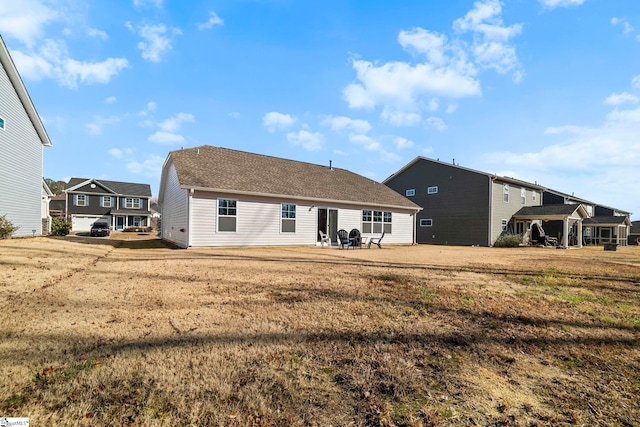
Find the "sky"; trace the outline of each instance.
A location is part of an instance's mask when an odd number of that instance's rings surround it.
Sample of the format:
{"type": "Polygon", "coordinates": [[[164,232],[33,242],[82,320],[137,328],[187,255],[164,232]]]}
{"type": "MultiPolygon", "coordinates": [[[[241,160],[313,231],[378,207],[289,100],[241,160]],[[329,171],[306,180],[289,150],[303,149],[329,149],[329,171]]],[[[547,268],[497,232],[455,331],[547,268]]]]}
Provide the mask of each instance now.
{"type": "Polygon", "coordinates": [[[150,184],[157,196],[162,166],[170,151],[203,145],[212,145],[319,164],[330,163],[381,182],[418,156],[454,162],[460,166],[531,182],[607,206],[633,212],[632,220],[640,219],[640,3],[636,0],[376,0],[20,0],[0,0],[0,32],[52,141],[44,151],[44,177],[59,180],[80,177],[150,184]]]}

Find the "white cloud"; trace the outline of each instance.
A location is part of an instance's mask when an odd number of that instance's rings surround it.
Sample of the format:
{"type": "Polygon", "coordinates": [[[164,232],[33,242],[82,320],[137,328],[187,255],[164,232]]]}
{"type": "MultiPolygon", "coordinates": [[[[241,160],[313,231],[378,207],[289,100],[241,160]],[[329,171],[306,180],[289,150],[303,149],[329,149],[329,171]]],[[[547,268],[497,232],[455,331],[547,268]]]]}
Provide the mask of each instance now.
{"type": "Polygon", "coordinates": [[[44,1],[38,0],[22,0],[18,3],[9,1],[0,1],[0,26],[4,37],[12,37],[20,41],[29,47],[32,47],[38,39],[42,37],[46,25],[62,18],[60,12],[49,7],[44,1]]]}
{"type": "Polygon", "coordinates": [[[640,75],[636,75],[632,77],[632,84],[633,88],[638,89],[640,89],[640,75]]]}
{"type": "Polygon", "coordinates": [[[165,24],[151,25],[144,25],[140,26],[136,29],[129,21],[124,25],[130,30],[138,33],[144,40],[137,44],[137,48],[142,51],[142,58],[151,62],[160,62],[167,53],[172,50],[172,36],[183,34],[180,29],[174,28],[168,28],[165,24]]]}
{"type": "Polygon", "coordinates": [[[626,18],[619,18],[615,17],[611,19],[611,24],[614,25],[618,25],[618,24],[622,25],[624,34],[629,35],[633,33],[634,31],[633,27],[631,25],[626,18]]]}
{"type": "Polygon", "coordinates": [[[75,89],[80,84],[108,83],[111,79],[129,66],[128,61],[124,58],[109,58],[100,62],[79,61],[71,58],[64,42],[50,39],[46,39],[37,53],[29,54],[19,51],[12,51],[12,56],[20,73],[26,78],[34,80],[49,78],[55,79],[60,85],[75,89]]]}
{"type": "Polygon", "coordinates": [[[268,130],[268,131],[273,133],[277,130],[283,131],[288,129],[295,123],[297,119],[288,114],[284,114],[277,112],[269,112],[263,116],[262,120],[263,124],[268,130]]]}
{"type": "Polygon", "coordinates": [[[99,38],[103,40],[107,40],[108,38],[108,34],[104,31],[92,28],[87,29],[87,35],[91,37],[94,37],[99,38]]]}
{"type": "Polygon", "coordinates": [[[183,123],[190,123],[195,121],[194,115],[180,112],[168,119],[167,119],[162,122],[158,123],[158,127],[165,132],[174,132],[179,131],[183,123]]]}
{"type": "Polygon", "coordinates": [[[458,106],[457,104],[451,104],[447,106],[446,113],[451,114],[452,114],[457,110],[458,106]]]}
{"type": "Polygon", "coordinates": [[[320,133],[312,133],[306,130],[301,130],[298,132],[292,132],[287,134],[287,139],[289,143],[293,145],[302,146],[305,150],[310,151],[317,151],[323,148],[324,142],[324,136],[320,133]]]}
{"type": "Polygon", "coordinates": [[[120,149],[118,148],[113,148],[108,150],[108,153],[114,157],[118,159],[132,159],[134,155],[134,150],[131,148],[120,149]]]}
{"type": "Polygon", "coordinates": [[[407,127],[420,125],[422,118],[419,113],[399,111],[394,111],[387,107],[385,107],[382,112],[381,115],[382,120],[394,126],[401,127],[407,126],[407,127]]]}
{"type": "Polygon", "coordinates": [[[164,131],[157,131],[148,137],[148,141],[160,144],[174,144],[183,142],[186,139],[182,135],[164,131]]]}
{"type": "Polygon", "coordinates": [[[120,119],[117,117],[109,117],[107,118],[99,116],[95,116],[92,122],[85,125],[90,134],[97,135],[102,133],[102,129],[106,126],[112,125],[120,122],[120,119]]]}
{"type": "Polygon", "coordinates": [[[605,99],[605,103],[612,105],[621,105],[627,103],[638,103],[639,99],[638,97],[627,92],[623,92],[621,93],[614,93],[605,99]]]}
{"type": "Polygon", "coordinates": [[[120,159],[123,157],[123,153],[121,149],[115,148],[113,148],[108,150],[108,153],[114,157],[120,159]]]}
{"type": "Polygon", "coordinates": [[[132,161],[127,164],[127,169],[132,173],[136,174],[140,174],[151,177],[156,177],[161,174],[162,166],[164,162],[164,158],[160,156],[151,154],[147,158],[147,159],[141,162],[136,161],[132,161]]]}
{"type": "Polygon", "coordinates": [[[138,8],[149,5],[153,6],[157,8],[162,8],[163,6],[163,0],[133,0],[133,5],[138,8]]]}
{"type": "Polygon", "coordinates": [[[213,27],[215,25],[222,25],[224,24],[224,20],[219,17],[214,11],[210,11],[209,14],[209,18],[207,22],[197,24],[197,28],[200,30],[209,29],[213,27]]]}
{"type": "Polygon", "coordinates": [[[358,145],[369,151],[377,151],[381,149],[380,143],[371,137],[367,135],[357,134],[353,134],[349,136],[350,143],[351,142],[358,145]]]}
{"type": "Polygon", "coordinates": [[[111,96],[107,98],[106,97],[105,102],[107,104],[113,104],[117,102],[117,97],[113,96],[111,96]]]}
{"type": "Polygon", "coordinates": [[[332,130],[339,133],[346,132],[364,133],[369,132],[372,128],[368,121],[359,119],[352,119],[348,117],[344,116],[333,116],[329,115],[323,120],[321,124],[326,126],[330,126],[332,130]]]}
{"type": "Polygon", "coordinates": [[[138,115],[145,117],[151,114],[156,111],[157,107],[156,103],[152,101],[151,101],[146,104],[145,109],[141,110],[138,115]]]}
{"type": "Polygon", "coordinates": [[[427,126],[427,128],[431,128],[435,129],[440,132],[444,132],[447,128],[446,124],[445,123],[441,118],[437,117],[428,117],[425,122],[427,126]]]}
{"type": "Polygon", "coordinates": [[[558,7],[579,6],[583,4],[585,0],[538,0],[542,5],[548,8],[552,9],[558,7]]]}
{"type": "Polygon", "coordinates": [[[406,149],[410,148],[414,146],[414,142],[403,137],[397,137],[395,138],[394,139],[394,145],[395,143],[397,149],[399,150],[406,149]]]}

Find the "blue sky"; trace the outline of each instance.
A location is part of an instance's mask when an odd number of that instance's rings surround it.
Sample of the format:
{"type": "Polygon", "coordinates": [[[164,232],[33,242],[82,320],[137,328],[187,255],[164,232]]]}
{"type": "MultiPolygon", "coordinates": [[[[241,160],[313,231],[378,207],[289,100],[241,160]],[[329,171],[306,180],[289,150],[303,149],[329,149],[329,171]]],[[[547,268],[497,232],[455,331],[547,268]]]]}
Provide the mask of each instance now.
{"type": "Polygon", "coordinates": [[[399,1],[295,0],[20,0],[0,0],[0,31],[55,146],[45,149],[44,176],[55,180],[82,177],[149,183],[157,195],[162,164],[170,150],[207,144],[321,164],[332,164],[381,181],[419,155],[457,163],[462,166],[517,178],[635,213],[632,219],[640,219],[640,4],[637,0],[405,0],[399,1]]]}

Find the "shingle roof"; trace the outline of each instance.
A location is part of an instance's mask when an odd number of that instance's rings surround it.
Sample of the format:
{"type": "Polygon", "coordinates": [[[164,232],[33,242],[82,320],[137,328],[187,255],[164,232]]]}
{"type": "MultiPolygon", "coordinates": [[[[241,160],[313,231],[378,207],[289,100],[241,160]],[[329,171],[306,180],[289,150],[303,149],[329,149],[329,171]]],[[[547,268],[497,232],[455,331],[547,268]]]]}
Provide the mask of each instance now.
{"type": "Polygon", "coordinates": [[[557,204],[553,205],[531,206],[523,207],[514,214],[514,216],[532,216],[536,215],[543,216],[566,215],[570,215],[577,209],[581,206],[580,205],[574,204],[557,204]]]}
{"type": "Polygon", "coordinates": [[[624,225],[629,219],[625,216],[597,216],[588,218],[583,221],[583,225],[624,225]]]}
{"type": "Polygon", "coordinates": [[[170,153],[181,187],[233,192],[287,196],[299,199],[352,202],[372,206],[398,207],[419,210],[420,207],[383,184],[344,169],[336,168],[246,152],[206,145],[199,147],[174,151],[170,153]]]}
{"type": "Polygon", "coordinates": [[[102,185],[120,195],[133,196],[151,197],[151,189],[149,184],[145,184],[124,182],[101,180],[86,178],[71,178],[65,186],[65,190],[71,188],[88,181],[92,181],[102,185]]]}
{"type": "Polygon", "coordinates": [[[631,224],[632,224],[630,232],[632,234],[640,234],[640,221],[632,221],[631,224]]]}

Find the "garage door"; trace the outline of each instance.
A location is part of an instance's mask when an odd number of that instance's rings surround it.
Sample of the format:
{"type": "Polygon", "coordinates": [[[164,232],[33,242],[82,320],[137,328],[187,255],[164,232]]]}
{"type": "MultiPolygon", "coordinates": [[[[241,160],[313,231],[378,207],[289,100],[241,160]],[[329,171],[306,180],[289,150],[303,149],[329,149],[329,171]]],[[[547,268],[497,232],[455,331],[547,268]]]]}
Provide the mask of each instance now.
{"type": "Polygon", "coordinates": [[[72,231],[77,232],[86,232],[90,231],[91,225],[95,222],[105,222],[111,225],[110,218],[97,215],[81,215],[74,214],[72,217],[72,231]]]}

